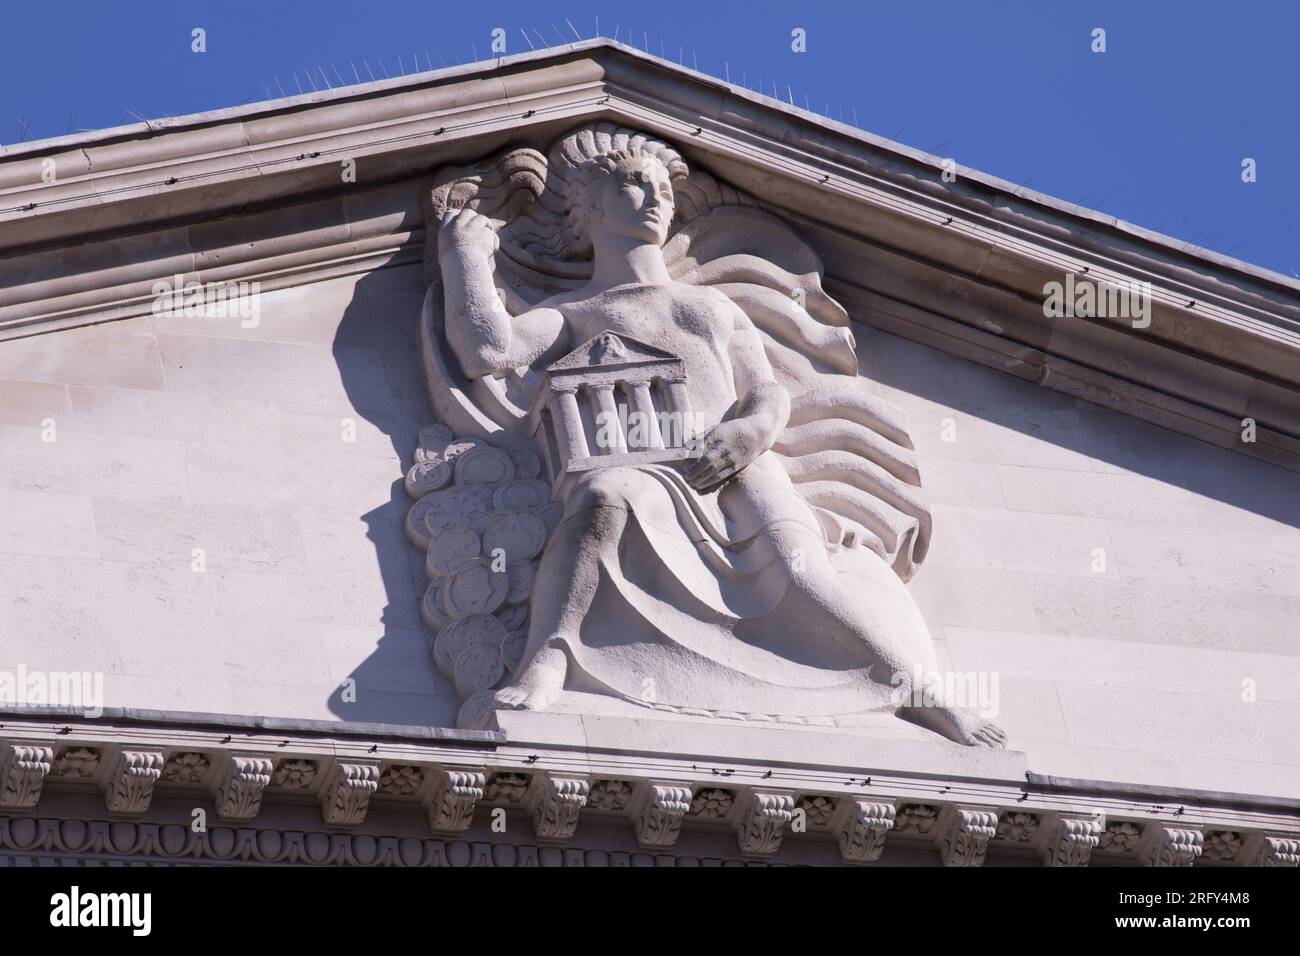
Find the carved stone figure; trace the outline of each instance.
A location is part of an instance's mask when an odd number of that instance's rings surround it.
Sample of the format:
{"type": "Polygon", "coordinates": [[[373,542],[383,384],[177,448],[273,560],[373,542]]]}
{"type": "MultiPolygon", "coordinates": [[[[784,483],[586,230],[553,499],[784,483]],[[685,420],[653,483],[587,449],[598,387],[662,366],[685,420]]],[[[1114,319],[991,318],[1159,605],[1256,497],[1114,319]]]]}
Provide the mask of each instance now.
{"type": "Polygon", "coordinates": [[[427,551],[431,585],[423,603],[436,661],[465,697],[461,726],[481,726],[497,709],[660,710],[701,716],[830,725],[873,711],[893,712],[966,745],[1002,746],[1002,730],[939,696],[918,707],[907,694],[917,676],[937,671],[927,627],[904,583],[927,552],[931,526],[902,413],[869,392],[859,377],[848,316],[821,288],[821,263],[808,244],[751,198],[688,166],[669,144],[605,122],[575,129],[543,154],[524,147],[437,175],[427,211],[429,288],[422,315],[423,357],[438,424],[425,430],[406,486],[416,500],[406,530],[427,551]]]}

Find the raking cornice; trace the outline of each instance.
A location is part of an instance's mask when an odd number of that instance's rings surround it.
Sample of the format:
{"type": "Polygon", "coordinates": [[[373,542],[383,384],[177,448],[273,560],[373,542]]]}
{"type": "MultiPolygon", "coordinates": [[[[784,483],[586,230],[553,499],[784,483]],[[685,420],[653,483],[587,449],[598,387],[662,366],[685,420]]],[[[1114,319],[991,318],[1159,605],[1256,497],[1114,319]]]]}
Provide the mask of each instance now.
{"type": "Polygon", "coordinates": [[[259,281],[265,290],[418,259],[423,237],[421,178],[438,165],[481,157],[509,144],[541,144],[582,121],[605,118],[648,129],[680,145],[687,156],[798,224],[826,261],[829,288],[856,320],[1235,450],[1300,471],[1300,282],[962,168],[955,183],[941,181],[941,160],[606,40],[594,40],[488,62],[232,109],[0,148],[0,338],[14,338],[150,313],[153,283],[181,273],[187,281],[259,281]],[[1044,316],[1043,287],[1066,277],[1152,284],[1151,326],[1139,330],[1124,320],[1044,316]],[[356,161],[357,182],[342,181],[343,161],[356,161]],[[1242,442],[1243,419],[1255,420],[1256,441],[1242,442]]]}

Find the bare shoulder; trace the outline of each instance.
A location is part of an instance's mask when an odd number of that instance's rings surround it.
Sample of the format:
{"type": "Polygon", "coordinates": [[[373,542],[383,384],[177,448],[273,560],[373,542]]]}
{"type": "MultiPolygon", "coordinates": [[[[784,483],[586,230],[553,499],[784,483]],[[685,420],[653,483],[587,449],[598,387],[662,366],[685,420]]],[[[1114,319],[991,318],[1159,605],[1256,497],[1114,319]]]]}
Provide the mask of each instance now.
{"type": "Polygon", "coordinates": [[[712,286],[700,286],[699,289],[707,294],[709,298],[719,304],[732,319],[736,330],[747,330],[754,329],[753,322],[741,307],[732,299],[722,291],[712,286]]]}
{"type": "Polygon", "coordinates": [[[587,299],[589,294],[582,288],[571,290],[566,290],[552,295],[530,307],[529,311],[544,310],[551,310],[563,312],[566,307],[570,307],[587,299]]]}
{"type": "Polygon", "coordinates": [[[713,286],[707,285],[698,285],[677,281],[672,284],[671,288],[674,293],[685,299],[705,303],[728,313],[739,315],[739,321],[749,322],[747,316],[726,293],[713,286]]]}

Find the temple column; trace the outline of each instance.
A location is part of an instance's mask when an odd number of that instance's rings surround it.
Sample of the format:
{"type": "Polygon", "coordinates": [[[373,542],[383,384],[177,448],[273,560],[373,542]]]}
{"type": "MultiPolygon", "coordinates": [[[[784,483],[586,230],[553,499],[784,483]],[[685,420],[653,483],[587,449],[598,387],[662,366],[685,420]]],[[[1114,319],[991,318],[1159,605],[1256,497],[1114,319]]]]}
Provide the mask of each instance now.
{"type": "Polygon", "coordinates": [[[596,431],[596,445],[605,447],[598,447],[597,454],[621,454],[627,452],[627,444],[619,417],[617,404],[614,397],[614,387],[612,383],[599,383],[588,386],[593,397],[593,409],[595,413],[596,431]]]}
{"type": "Polygon", "coordinates": [[[553,423],[556,433],[557,446],[562,449],[567,461],[585,458],[590,455],[584,430],[581,414],[576,395],[576,389],[555,389],[553,393],[553,423]]]}
{"type": "Polygon", "coordinates": [[[629,446],[631,446],[630,435],[633,429],[632,416],[637,415],[640,422],[642,441],[637,444],[636,449],[662,449],[664,445],[652,399],[649,383],[634,383],[628,387],[628,397],[630,409],[629,418],[629,446]]]}
{"type": "Polygon", "coordinates": [[[691,404],[684,379],[664,381],[667,397],[667,409],[670,427],[668,434],[674,446],[679,446],[689,441],[693,435],[693,428],[691,404]]]}

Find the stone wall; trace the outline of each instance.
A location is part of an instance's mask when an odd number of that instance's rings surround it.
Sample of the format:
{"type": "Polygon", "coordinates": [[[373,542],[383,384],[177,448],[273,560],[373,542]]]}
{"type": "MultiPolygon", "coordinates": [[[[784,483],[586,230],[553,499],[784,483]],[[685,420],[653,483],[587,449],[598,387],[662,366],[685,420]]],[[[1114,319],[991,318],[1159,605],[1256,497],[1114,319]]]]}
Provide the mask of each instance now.
{"type": "Polygon", "coordinates": [[[452,723],[456,697],[429,664],[412,575],[418,572],[400,528],[409,502],[400,483],[420,426],[431,420],[415,352],[415,321],[422,295],[418,267],[405,267],[262,294],[259,326],[245,329],[239,319],[141,318],[7,342],[0,351],[0,589],[0,666],[104,671],[106,705],[401,723],[452,723]],[[339,685],[350,676],[358,685],[355,703],[341,700],[339,685]],[[55,441],[41,441],[44,419],[53,420],[55,441]],[[194,571],[195,548],[205,550],[206,572],[194,571]]]}
{"type": "MultiPolygon", "coordinates": [[[[381,722],[452,724],[457,697],[429,662],[412,579],[423,573],[400,530],[407,503],[400,481],[419,427],[431,420],[414,350],[421,285],[418,267],[406,266],[262,295],[260,325],[244,329],[239,319],[134,319],[7,342],[0,353],[0,668],[104,671],[106,706],[381,722]],[[356,701],[344,700],[339,685],[356,680],[356,701]]],[[[999,673],[1002,723],[1038,773],[1287,796],[1300,792],[1300,753],[1292,738],[1300,720],[1300,484],[1296,475],[860,326],[863,368],[908,412],[936,517],[932,554],[913,584],[948,667],[999,673]],[[1245,680],[1255,680],[1256,701],[1242,701],[1245,680]]]]}
{"type": "Polygon", "coordinates": [[[858,329],[863,371],[882,383],[883,394],[908,410],[925,486],[935,506],[935,544],[912,585],[941,648],[939,660],[960,671],[994,670],[1000,674],[1001,717],[1014,747],[1025,751],[1034,772],[1212,790],[1294,796],[1300,792],[1300,750],[1294,739],[1300,716],[1300,480],[1292,473],[876,331],[858,329]]]}

